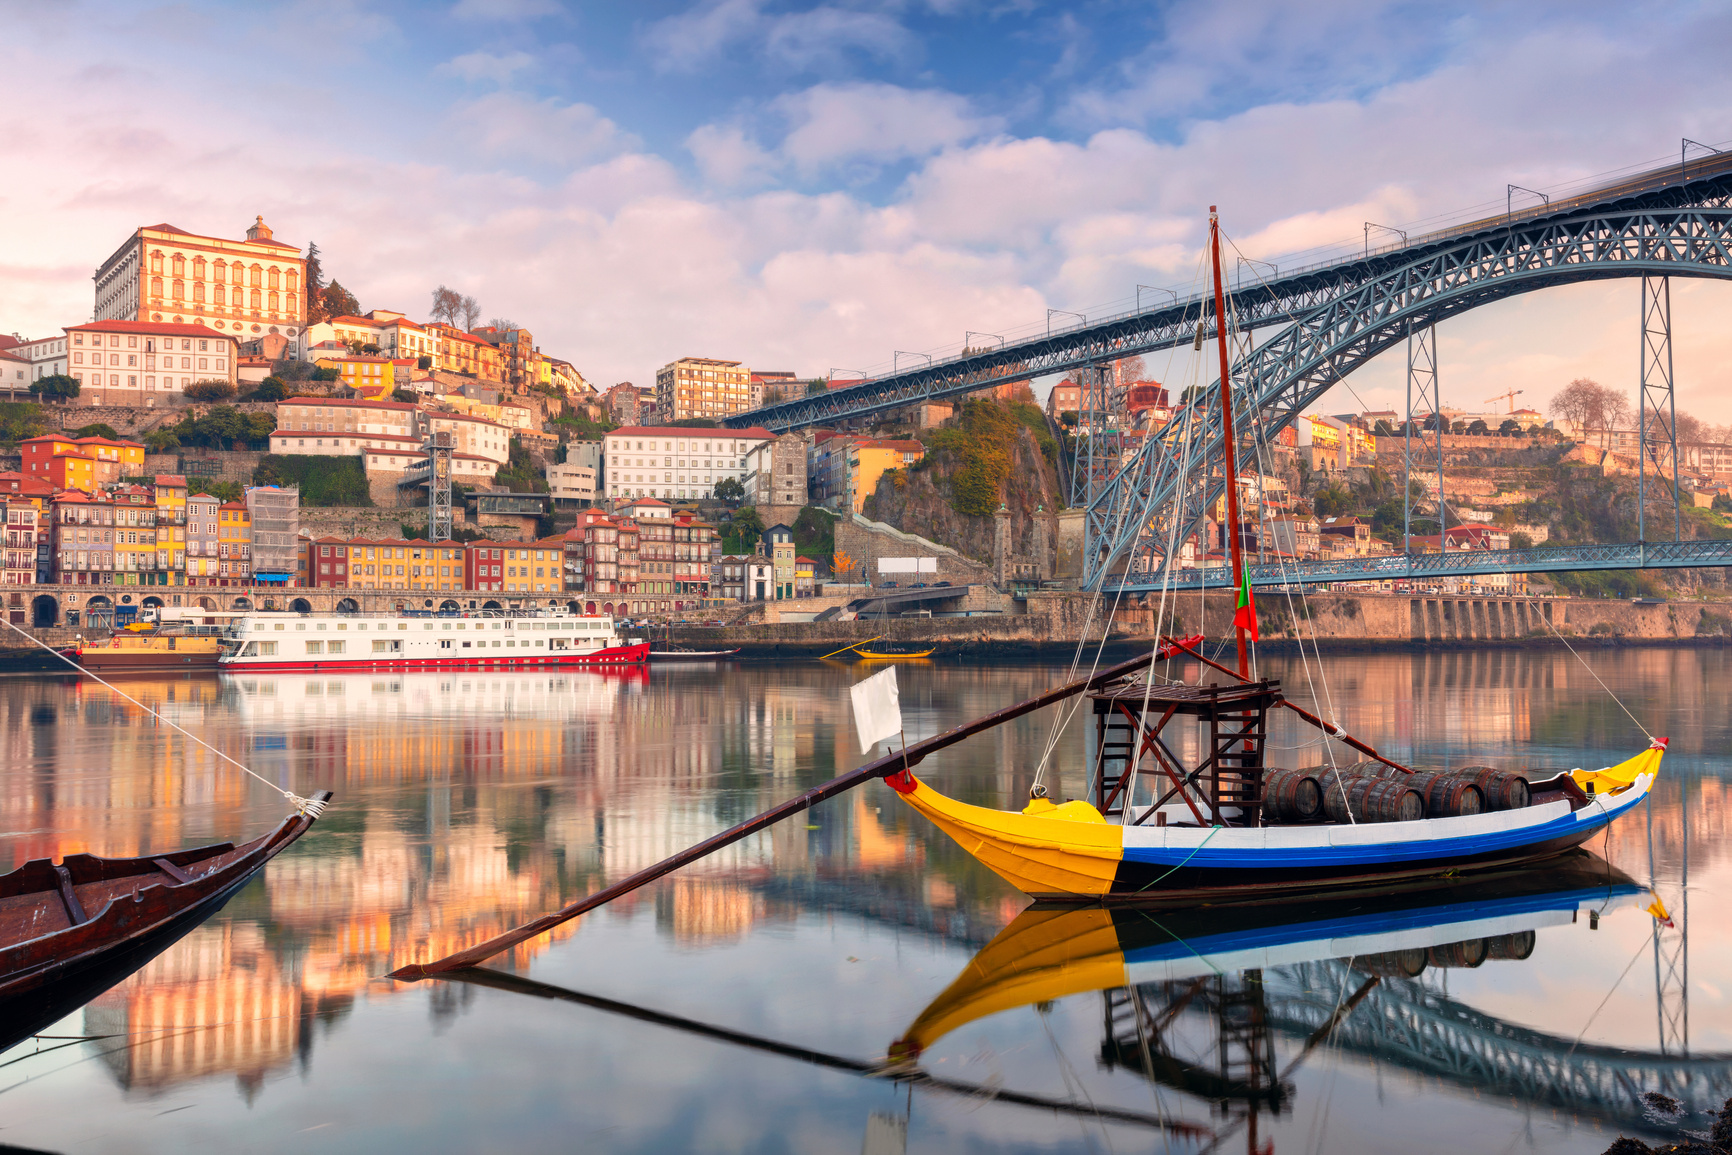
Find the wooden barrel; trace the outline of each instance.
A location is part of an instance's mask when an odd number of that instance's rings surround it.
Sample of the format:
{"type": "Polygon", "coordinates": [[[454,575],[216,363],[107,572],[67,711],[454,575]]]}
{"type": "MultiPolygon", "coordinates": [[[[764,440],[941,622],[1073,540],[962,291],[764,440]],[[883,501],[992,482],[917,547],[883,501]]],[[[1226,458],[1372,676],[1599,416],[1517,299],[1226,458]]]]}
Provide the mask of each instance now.
{"type": "Polygon", "coordinates": [[[1344,779],[1340,784],[1331,781],[1324,784],[1324,811],[1327,817],[1336,822],[1388,822],[1417,820],[1425,816],[1425,799],[1404,781],[1376,778],[1359,778],[1344,779]]]}
{"type": "Polygon", "coordinates": [[[1479,767],[1464,769],[1461,774],[1473,773],[1472,779],[1482,792],[1486,809],[1493,811],[1520,809],[1529,806],[1531,798],[1528,780],[1520,774],[1488,768],[1479,767]]]}
{"type": "Polygon", "coordinates": [[[1313,772],[1304,770],[1275,770],[1266,772],[1263,782],[1263,813],[1266,821],[1281,822],[1310,822],[1319,818],[1323,812],[1322,789],[1313,772]]]}
{"type": "Polygon", "coordinates": [[[1430,964],[1434,966],[1474,968],[1480,966],[1488,956],[1488,944],[1486,939],[1471,939],[1461,942],[1442,945],[1429,948],[1427,953],[1430,964]]]}
{"type": "Polygon", "coordinates": [[[1481,813],[1484,808],[1484,795],[1480,788],[1472,779],[1445,773],[1415,774],[1407,783],[1425,797],[1427,817],[1455,817],[1481,813]]]}
{"type": "Polygon", "coordinates": [[[1487,957],[1491,959],[1524,960],[1530,957],[1536,945],[1536,933],[1532,930],[1527,930],[1487,938],[1487,957]]]}
{"type": "Polygon", "coordinates": [[[1327,765],[1318,768],[1318,774],[1328,774],[1339,773],[1345,777],[1349,776],[1394,778],[1407,776],[1403,772],[1378,761],[1369,759],[1356,762],[1346,763],[1333,767],[1327,765]]]}
{"type": "Polygon", "coordinates": [[[1415,978],[1423,973],[1427,964],[1427,952],[1422,948],[1410,948],[1405,950],[1375,953],[1355,960],[1354,966],[1365,973],[1389,977],[1415,978]]]}

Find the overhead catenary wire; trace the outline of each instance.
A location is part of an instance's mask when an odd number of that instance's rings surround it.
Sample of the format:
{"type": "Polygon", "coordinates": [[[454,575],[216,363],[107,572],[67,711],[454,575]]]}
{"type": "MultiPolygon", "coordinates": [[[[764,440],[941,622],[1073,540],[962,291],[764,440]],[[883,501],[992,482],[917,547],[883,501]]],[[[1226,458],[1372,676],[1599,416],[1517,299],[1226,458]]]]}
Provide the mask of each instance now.
{"type": "Polygon", "coordinates": [[[64,663],[83,676],[90,678],[159,721],[283,796],[301,814],[316,819],[321,815],[326,804],[323,800],[303,797],[272,782],[210,743],[146,705],[95,673],[77,663],[10,621],[5,621],[5,625],[19,635],[64,663]]]}

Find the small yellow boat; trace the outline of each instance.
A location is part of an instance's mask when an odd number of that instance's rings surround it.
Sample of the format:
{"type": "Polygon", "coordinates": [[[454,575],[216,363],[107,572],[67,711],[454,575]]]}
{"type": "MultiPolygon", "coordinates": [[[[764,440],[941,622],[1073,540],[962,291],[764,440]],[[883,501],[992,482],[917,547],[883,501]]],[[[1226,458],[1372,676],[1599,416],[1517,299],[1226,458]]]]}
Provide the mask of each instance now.
{"type": "Polygon", "coordinates": [[[145,626],[142,630],[130,626],[105,639],[85,639],[76,647],[75,656],[80,666],[96,672],[116,672],[182,670],[216,670],[222,647],[220,632],[210,627],[200,632],[185,628],[162,629],[145,626]]]}
{"type": "Polygon", "coordinates": [[[874,661],[893,661],[912,660],[928,658],[935,652],[935,648],[922,651],[893,652],[870,651],[856,648],[855,653],[862,659],[874,661]]]}

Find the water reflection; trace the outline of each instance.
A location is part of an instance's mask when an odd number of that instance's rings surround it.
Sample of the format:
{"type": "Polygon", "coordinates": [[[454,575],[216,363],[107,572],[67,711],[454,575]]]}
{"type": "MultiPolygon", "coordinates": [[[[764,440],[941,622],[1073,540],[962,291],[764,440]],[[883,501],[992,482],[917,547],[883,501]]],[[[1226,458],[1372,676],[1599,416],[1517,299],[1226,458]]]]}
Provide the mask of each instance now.
{"type": "MultiPolygon", "coordinates": [[[[1076,1136],[1032,1110],[1007,1123],[978,1107],[909,1120],[868,1081],[845,1093],[769,1056],[763,1070],[719,1052],[694,1052],[670,1075],[661,1044],[591,1018],[575,1029],[495,989],[377,982],[384,972],[473,944],[633,871],[860,762],[845,689],[858,670],[808,664],[604,673],[128,679],[125,691],[283,785],[337,794],[322,822],[222,913],[57,1031],[120,1038],[84,1046],[91,1065],[66,1067],[67,1096],[104,1104],[79,1116],[89,1147],[111,1146],[164,1101],[222,1086],[238,1111],[308,1111],[311,1079],[326,1099],[390,1097],[384,1052],[436,1056],[457,1083],[490,1094],[503,1053],[529,1047],[551,1069],[591,1053],[615,1056],[613,1094],[570,1097],[555,1133],[636,1127],[664,1096],[775,1098],[744,1124],[738,1147],[809,1146],[794,1137],[854,1111],[843,1146],[859,1148],[863,1128],[920,1149],[1058,1147],[1076,1136]]],[[[1725,875],[1725,750],[1732,682],[1724,650],[1593,653],[1600,677],[1673,747],[1648,816],[1623,821],[1591,849],[1660,897],[1678,926],[1656,929],[1638,909],[1552,926],[1544,920],[1398,947],[1360,944],[1308,955],[1222,963],[1216,973],[1105,980],[1016,1013],[987,1014],[919,1047],[924,1076],[1037,1097],[1082,1097],[1101,1108],[1151,1115],[1150,1092],[1191,1098],[1186,1126],[1249,1129],[1300,1148],[1323,1103],[1341,1126],[1376,1127],[1376,1095],[1342,1098],[1334,1082],[1374,1079],[1394,1110],[1424,1114],[1437,1092],[1384,1081],[1420,1074],[1489,1095],[1480,1113],[1587,1103],[1512,1089],[1493,1064],[1448,1071],[1387,1050],[1393,1026],[1433,1011],[1443,1025],[1472,1012],[1505,1042],[1526,1031],[1582,1043],[1582,1056],[1732,1051],[1723,922],[1713,901],[1725,875]],[[1259,1055],[1258,1096],[1191,1095],[1173,1063],[1215,1070],[1223,1014],[1263,1031],[1216,1089],[1244,1083],[1259,1055]],[[1379,980],[1304,1064],[1286,1069],[1307,1038],[1372,976],[1379,980]],[[1437,959],[1519,951],[1526,932],[1538,934],[1534,956],[1457,968],[1437,959]],[[1696,954],[1685,950],[1685,885],[1696,892],[1696,954]],[[1055,1073],[1048,1034],[1067,1056],[1055,1073]]],[[[529,982],[591,992],[877,1066],[967,962],[1028,905],[974,860],[873,786],[840,798],[493,963],[529,982]]],[[[101,686],[68,679],[0,680],[0,866],[73,852],[136,854],[260,833],[281,818],[281,803],[221,767],[212,755],[101,686]]],[[[1604,765],[1646,742],[1568,654],[1461,652],[1329,659],[1325,712],[1385,751],[1420,763],[1504,757],[1537,766],[1604,765]]],[[[910,741],[1041,691],[1063,670],[936,665],[900,671],[910,741]]],[[[954,797],[1000,807],[1025,798],[1055,718],[1048,710],[956,748],[928,767],[954,797]]],[[[6,1139],[59,1147],[67,1118],[44,1060],[30,1059],[31,1083],[6,1103],[25,1128],[6,1139]]],[[[1085,715],[1057,745],[1045,779],[1070,798],[1086,789],[1085,715]]],[[[1281,718],[1270,736],[1300,766],[1323,759],[1316,732],[1281,718]]],[[[466,1140],[385,1112],[376,1127],[407,1127],[428,1150],[465,1149],[466,1140]]],[[[525,1119],[475,1108],[493,1136],[517,1134],[525,1119]]],[[[1473,1053],[1470,1038],[1438,1032],[1434,1060],[1473,1053]]],[[[1264,660],[1309,706],[1298,661],[1264,660]]],[[[1161,920],[1174,942],[1195,945],[1210,930],[1161,920]]],[[[384,1144],[383,1131],[355,1122],[355,1150],[384,1144]]],[[[142,1146],[180,1149],[177,1121],[142,1146]]],[[[403,1103],[433,1092],[396,1084],[403,1103]]]]}

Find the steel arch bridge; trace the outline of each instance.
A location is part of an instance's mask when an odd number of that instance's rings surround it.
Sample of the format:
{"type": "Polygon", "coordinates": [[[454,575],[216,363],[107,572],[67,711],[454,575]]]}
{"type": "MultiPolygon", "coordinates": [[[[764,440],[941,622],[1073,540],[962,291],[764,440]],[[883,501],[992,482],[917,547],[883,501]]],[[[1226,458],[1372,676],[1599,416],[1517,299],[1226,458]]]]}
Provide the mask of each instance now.
{"type": "MultiPolygon", "coordinates": [[[[1535,207],[1444,229],[1348,259],[1297,270],[1234,291],[1232,324],[1242,333],[1279,327],[1265,343],[1233,366],[1235,422],[1249,450],[1294,421],[1302,410],[1366,361],[1437,322],[1487,304],[1548,287],[1598,279],[1683,276],[1732,279],[1732,153],[1652,170],[1535,207]]],[[[732,416],[724,424],[781,431],[860,418],[1005,383],[1023,381],[1213,337],[1217,327],[1212,298],[1202,295],[1074,326],[1069,329],[732,416]]],[[[1224,486],[1219,474],[1196,464],[1220,458],[1220,414],[1187,409],[1092,496],[1086,511],[1084,587],[1114,586],[1131,592],[1158,588],[1164,543],[1176,528],[1180,540],[1224,486]]],[[[1342,575],[1307,576],[1289,571],[1283,581],[1340,581],[1342,575]]]]}

